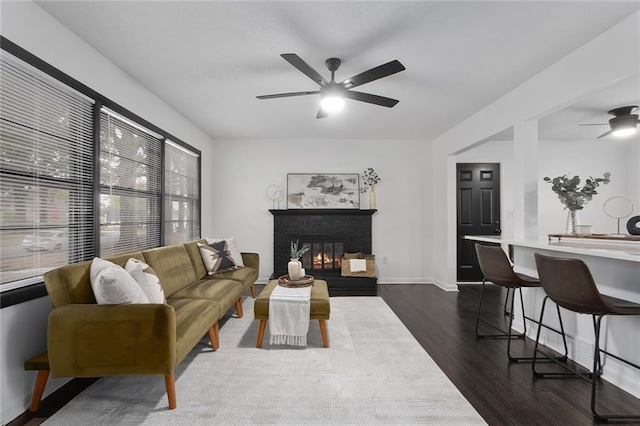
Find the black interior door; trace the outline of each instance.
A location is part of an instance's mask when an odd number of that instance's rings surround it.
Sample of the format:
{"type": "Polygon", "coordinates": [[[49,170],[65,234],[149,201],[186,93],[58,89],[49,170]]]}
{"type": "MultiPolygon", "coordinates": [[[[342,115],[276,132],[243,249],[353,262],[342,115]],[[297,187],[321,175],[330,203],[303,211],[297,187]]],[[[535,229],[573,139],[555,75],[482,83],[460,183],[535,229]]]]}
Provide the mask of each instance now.
{"type": "Polygon", "coordinates": [[[500,235],[500,188],[499,163],[458,163],[457,168],[457,281],[462,282],[482,281],[483,276],[479,268],[474,247],[475,241],[467,240],[461,237],[468,235],[500,235]]]}

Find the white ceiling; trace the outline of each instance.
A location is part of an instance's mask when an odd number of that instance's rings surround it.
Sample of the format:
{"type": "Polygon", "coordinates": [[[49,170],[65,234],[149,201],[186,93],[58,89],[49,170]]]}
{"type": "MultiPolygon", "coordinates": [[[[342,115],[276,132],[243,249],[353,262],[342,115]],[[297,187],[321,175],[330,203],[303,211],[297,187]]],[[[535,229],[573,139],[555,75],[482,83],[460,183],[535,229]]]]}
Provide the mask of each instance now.
{"type": "MultiPolygon", "coordinates": [[[[319,1],[300,2],[138,1],[40,1],[36,3],[132,77],[214,138],[256,138],[433,139],[639,9],[640,1],[546,1],[534,2],[512,1],[417,1],[341,2],[319,1]],[[256,95],[298,91],[317,90],[317,85],[280,57],[280,53],[295,53],[326,77],[330,76],[324,65],[325,58],[336,56],[344,62],[336,74],[337,82],[396,58],[408,68],[404,72],[361,86],[357,90],[399,99],[400,103],[391,109],[349,100],[342,114],[315,120],[319,99],[318,95],[258,101],[256,95]]],[[[577,122],[606,122],[608,108],[640,102],[639,82],[632,82],[615,93],[603,93],[541,121],[541,136],[552,139],[573,138],[577,122]]],[[[586,136],[606,132],[606,125],[603,130],[579,128],[586,136]]]]}
{"type": "MultiPolygon", "coordinates": [[[[592,140],[610,130],[608,122],[613,116],[606,113],[610,110],[618,107],[640,105],[640,80],[635,79],[621,82],[605,89],[567,108],[541,119],[539,123],[539,137],[543,140],[592,140]],[[581,126],[577,124],[605,124],[596,126],[581,126]]],[[[633,136],[640,141],[640,133],[633,136]]],[[[638,114],[638,109],[633,113],[638,114]]]]}

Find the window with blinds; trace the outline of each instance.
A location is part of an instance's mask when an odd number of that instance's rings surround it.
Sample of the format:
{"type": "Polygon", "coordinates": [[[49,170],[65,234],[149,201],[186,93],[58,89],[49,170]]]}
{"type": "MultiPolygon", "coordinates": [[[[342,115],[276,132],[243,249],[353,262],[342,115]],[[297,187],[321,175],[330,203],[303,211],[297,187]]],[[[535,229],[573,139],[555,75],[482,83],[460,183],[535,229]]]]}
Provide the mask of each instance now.
{"type": "Polygon", "coordinates": [[[187,242],[199,238],[200,230],[199,169],[199,154],[167,140],[165,144],[165,244],[169,245],[187,242]]]}
{"type": "Polygon", "coordinates": [[[147,249],[160,246],[162,184],[161,151],[163,141],[151,132],[103,109],[101,113],[100,146],[100,257],[109,256],[147,249]]]}
{"type": "Polygon", "coordinates": [[[200,152],[52,67],[9,42],[0,49],[0,292],[42,282],[42,274],[58,266],[89,260],[96,256],[107,257],[191,240],[200,238],[200,152]]]}
{"type": "Polygon", "coordinates": [[[95,254],[93,243],[93,138],[92,119],[93,101],[88,99],[2,51],[0,56],[0,282],[4,289],[26,285],[46,271],[55,267],[92,258],[95,254]]]}

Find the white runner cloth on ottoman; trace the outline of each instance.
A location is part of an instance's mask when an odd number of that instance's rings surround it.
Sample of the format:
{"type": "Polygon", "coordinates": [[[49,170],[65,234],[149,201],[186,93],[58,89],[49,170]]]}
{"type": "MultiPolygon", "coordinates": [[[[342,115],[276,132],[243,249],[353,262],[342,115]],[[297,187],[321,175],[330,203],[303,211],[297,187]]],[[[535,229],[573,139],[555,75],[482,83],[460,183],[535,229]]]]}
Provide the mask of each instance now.
{"type": "Polygon", "coordinates": [[[299,288],[290,288],[277,285],[271,293],[269,301],[269,320],[270,344],[283,344],[297,346],[306,346],[310,319],[310,302],[311,286],[299,288]]]}

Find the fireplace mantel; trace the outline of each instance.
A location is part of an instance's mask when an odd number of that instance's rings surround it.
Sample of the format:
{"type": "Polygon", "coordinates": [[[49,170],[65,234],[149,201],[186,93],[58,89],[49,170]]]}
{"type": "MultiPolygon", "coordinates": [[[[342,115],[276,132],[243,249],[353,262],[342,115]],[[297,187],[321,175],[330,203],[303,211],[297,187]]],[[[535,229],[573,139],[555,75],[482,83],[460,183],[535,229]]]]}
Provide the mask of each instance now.
{"type": "Polygon", "coordinates": [[[291,216],[314,215],[328,215],[365,216],[371,216],[378,211],[375,209],[368,210],[354,209],[273,209],[269,211],[275,216],[291,216]]]}
{"type": "MultiPolygon", "coordinates": [[[[378,210],[342,209],[295,209],[279,210],[269,210],[274,217],[274,266],[272,278],[276,278],[287,273],[286,269],[290,256],[290,242],[310,238],[318,237],[318,241],[326,241],[325,237],[334,242],[340,241],[344,248],[344,252],[361,252],[367,254],[372,254],[372,217],[378,210]]],[[[313,270],[313,276],[327,281],[330,295],[334,296],[353,295],[376,295],[377,278],[355,277],[342,277],[339,270],[313,270]]]]}

